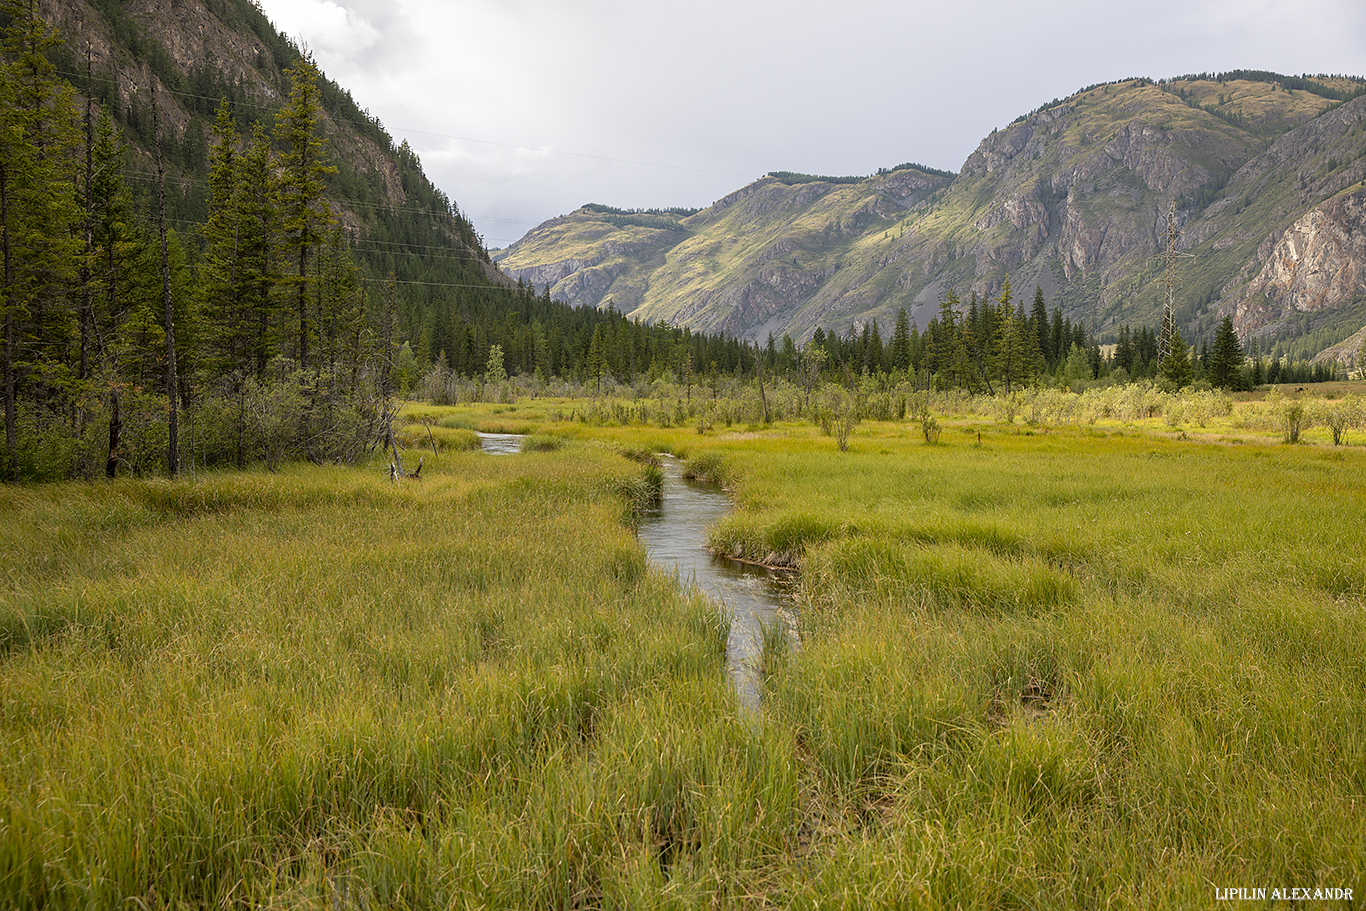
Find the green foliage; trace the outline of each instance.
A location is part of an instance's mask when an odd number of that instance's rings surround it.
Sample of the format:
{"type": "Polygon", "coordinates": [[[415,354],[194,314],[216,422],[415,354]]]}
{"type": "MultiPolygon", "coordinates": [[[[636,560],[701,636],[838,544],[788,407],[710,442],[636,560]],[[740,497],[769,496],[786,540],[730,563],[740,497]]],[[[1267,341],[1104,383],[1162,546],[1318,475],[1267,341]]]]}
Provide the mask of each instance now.
{"type": "Polygon", "coordinates": [[[1215,338],[1215,344],[1212,350],[1207,368],[1210,384],[1220,388],[1232,388],[1238,385],[1245,356],[1244,352],[1233,327],[1231,317],[1226,315],[1222,321],[1215,338]]]}
{"type": "Polygon", "coordinates": [[[916,162],[907,162],[895,166],[891,168],[881,168],[876,172],[879,176],[902,170],[915,170],[933,176],[951,179],[957,176],[955,172],[933,168],[916,162]]]}
{"type": "Polygon", "coordinates": [[[839,177],[815,175],[784,171],[773,171],[765,175],[787,185],[798,185],[818,182],[839,185],[857,184],[868,178],[863,176],[849,176],[839,177]]]}
{"type": "Polygon", "coordinates": [[[619,227],[639,226],[669,230],[679,230],[679,221],[698,213],[702,209],[681,207],[622,209],[595,203],[590,203],[580,207],[587,211],[602,216],[609,222],[619,227]]]}
{"type": "Polygon", "coordinates": [[[3,381],[5,440],[0,472],[8,480],[20,474],[19,410],[27,405],[38,411],[38,424],[59,423],[79,392],[76,381],[87,379],[71,369],[71,355],[80,331],[65,298],[76,278],[81,252],[74,228],[81,216],[76,204],[77,133],[72,91],[57,82],[52,65],[45,54],[58,40],[30,2],[7,0],[0,8],[8,17],[0,51],[0,223],[0,319],[3,323],[0,360],[3,381]]]}
{"type": "Polygon", "coordinates": [[[1296,397],[1285,402],[1281,407],[1281,421],[1284,432],[1283,441],[1288,444],[1298,444],[1301,440],[1301,436],[1309,420],[1309,414],[1303,403],[1296,397]]]}

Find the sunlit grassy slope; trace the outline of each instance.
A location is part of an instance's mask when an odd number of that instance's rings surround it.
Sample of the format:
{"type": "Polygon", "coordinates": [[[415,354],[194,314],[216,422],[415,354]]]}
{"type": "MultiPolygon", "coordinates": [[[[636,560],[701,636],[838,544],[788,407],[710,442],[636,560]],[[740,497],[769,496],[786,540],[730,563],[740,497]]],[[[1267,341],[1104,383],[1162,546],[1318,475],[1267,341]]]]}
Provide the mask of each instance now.
{"type": "Polygon", "coordinates": [[[1183,908],[1213,906],[1217,887],[1361,888],[1366,865],[1365,559],[1357,531],[1366,508],[1366,448],[1279,444],[1234,414],[1192,439],[1163,421],[1023,426],[968,411],[944,416],[940,442],[928,445],[917,422],[863,422],[845,451],[808,424],[695,429],[611,422],[608,402],[543,402],[411,410],[409,463],[430,443],[421,480],[392,485],[382,467],[214,475],[196,480],[0,489],[4,587],[0,591],[0,907],[644,907],[1183,908]],[[617,453],[678,452],[731,487],[738,511],[713,532],[713,545],[759,557],[786,551],[799,559],[800,650],[770,637],[761,719],[740,718],[724,669],[718,611],[649,568],[629,529],[632,505],[649,496],[649,470],[617,453]],[[464,450],[474,429],[540,431],[539,451],[500,458],[464,450]]]}

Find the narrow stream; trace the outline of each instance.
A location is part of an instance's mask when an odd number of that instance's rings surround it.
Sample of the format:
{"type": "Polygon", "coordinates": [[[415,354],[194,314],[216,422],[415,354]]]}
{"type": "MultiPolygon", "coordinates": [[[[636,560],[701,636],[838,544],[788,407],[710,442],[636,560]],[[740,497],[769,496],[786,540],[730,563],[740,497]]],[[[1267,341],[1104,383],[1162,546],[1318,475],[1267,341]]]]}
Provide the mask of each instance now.
{"type": "Polygon", "coordinates": [[[795,641],[795,630],[780,580],[762,568],[711,555],[705,546],[708,529],[731,513],[730,499],[719,487],[684,480],[678,460],[666,457],[662,500],[658,508],[644,514],[638,524],[638,538],[646,547],[650,562],[678,576],[681,584],[696,584],[703,593],[723,606],[731,620],[727,649],[727,664],[742,707],[752,712],[760,708],[762,686],[758,667],[765,629],[781,628],[785,634],[795,641]]]}
{"type": "Polygon", "coordinates": [[[523,434],[498,434],[478,432],[482,451],[489,454],[509,454],[521,452],[523,434]]]}
{"type": "MultiPolygon", "coordinates": [[[[652,563],[677,577],[682,585],[694,584],[707,596],[721,605],[731,619],[727,648],[727,665],[743,710],[756,713],[760,707],[762,687],[758,666],[766,629],[780,629],[796,645],[796,630],[780,577],[762,568],[711,554],[706,547],[707,530],[732,512],[729,497],[717,486],[684,480],[679,460],[665,456],[663,489],[660,505],[641,516],[637,533],[652,563]]],[[[523,436],[515,434],[479,434],[482,451],[491,454],[520,453],[523,436]]]]}

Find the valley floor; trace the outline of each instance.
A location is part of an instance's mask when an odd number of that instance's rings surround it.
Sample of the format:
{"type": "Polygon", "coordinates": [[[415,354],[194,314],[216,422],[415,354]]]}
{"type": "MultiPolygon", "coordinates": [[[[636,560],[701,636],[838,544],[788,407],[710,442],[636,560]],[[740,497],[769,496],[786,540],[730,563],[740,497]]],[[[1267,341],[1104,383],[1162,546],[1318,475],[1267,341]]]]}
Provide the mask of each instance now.
{"type": "Polygon", "coordinates": [[[426,450],[422,479],[391,483],[386,464],[0,489],[0,688],[0,905],[7,907],[657,907],[1192,908],[1258,888],[1329,890],[1330,908],[1366,891],[1366,547],[1366,446],[1334,446],[1320,426],[1300,446],[1280,443],[1280,401],[1208,407],[1192,399],[1181,416],[1048,419],[1053,412],[940,411],[933,444],[922,420],[865,421],[852,427],[846,450],[812,424],[643,426],[614,420],[630,403],[542,400],[407,410],[408,464],[426,450]],[[741,716],[724,667],[725,630],[717,607],[649,567],[630,527],[658,481],[647,454],[669,450],[732,490],[737,510],[710,533],[713,548],[799,559],[800,652],[771,636],[762,655],[763,720],[741,716]],[[474,430],[536,433],[522,455],[493,457],[470,448],[474,430]]]}

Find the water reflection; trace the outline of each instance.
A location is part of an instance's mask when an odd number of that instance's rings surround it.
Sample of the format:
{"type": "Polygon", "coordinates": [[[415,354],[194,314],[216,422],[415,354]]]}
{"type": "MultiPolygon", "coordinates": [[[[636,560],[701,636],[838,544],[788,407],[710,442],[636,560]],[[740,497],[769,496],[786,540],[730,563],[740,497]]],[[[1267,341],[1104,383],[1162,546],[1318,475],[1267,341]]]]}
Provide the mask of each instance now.
{"type": "Polygon", "coordinates": [[[676,572],[683,583],[695,583],[706,595],[724,606],[731,620],[726,659],[742,707],[755,711],[760,707],[761,684],[757,667],[765,629],[780,629],[795,641],[795,632],[778,579],[763,568],[712,555],[705,547],[707,529],[727,516],[731,510],[730,500],[719,487],[684,481],[678,460],[666,457],[663,496],[659,507],[642,515],[638,528],[638,539],[646,546],[650,561],[667,571],[676,572]]]}
{"type": "Polygon", "coordinates": [[[478,432],[482,451],[489,454],[511,454],[520,452],[524,435],[520,434],[498,434],[478,432]]]}

